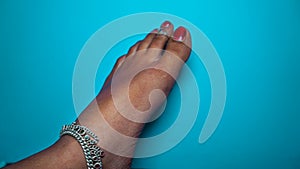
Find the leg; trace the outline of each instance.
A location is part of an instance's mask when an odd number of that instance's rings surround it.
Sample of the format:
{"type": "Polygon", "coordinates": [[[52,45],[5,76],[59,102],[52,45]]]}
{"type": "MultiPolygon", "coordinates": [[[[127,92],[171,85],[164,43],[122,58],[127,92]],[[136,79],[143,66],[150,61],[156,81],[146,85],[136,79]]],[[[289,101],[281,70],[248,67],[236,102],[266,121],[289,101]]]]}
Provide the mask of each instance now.
{"type": "MultiPolygon", "coordinates": [[[[130,168],[132,156],[137,138],[142,131],[144,124],[151,116],[160,105],[171,90],[182,65],[188,58],[190,54],[191,40],[190,33],[185,28],[180,27],[173,31],[173,25],[169,22],[164,22],[161,26],[161,31],[155,30],[148,34],[143,40],[138,42],[130,48],[127,54],[119,58],[99,94],[77,119],[77,123],[86,126],[96,133],[100,139],[99,146],[103,148],[105,152],[105,156],[103,159],[104,168],[130,168]],[[164,93],[164,95],[152,93],[153,89],[158,89],[164,93]],[[129,99],[130,105],[126,104],[129,99]]],[[[63,136],[57,143],[45,150],[16,164],[7,167],[7,169],[12,168],[45,168],[43,169],[64,168],[81,169],[86,168],[85,161],[82,150],[76,140],[69,136],[63,136]]]]}

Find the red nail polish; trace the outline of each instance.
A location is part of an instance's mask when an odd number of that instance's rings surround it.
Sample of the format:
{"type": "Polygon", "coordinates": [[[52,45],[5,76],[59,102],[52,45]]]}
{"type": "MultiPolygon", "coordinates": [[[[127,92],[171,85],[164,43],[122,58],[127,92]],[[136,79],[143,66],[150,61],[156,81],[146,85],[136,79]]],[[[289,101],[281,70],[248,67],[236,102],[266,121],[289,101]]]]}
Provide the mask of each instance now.
{"type": "Polygon", "coordinates": [[[186,35],[186,29],[184,27],[180,26],[181,27],[178,27],[175,31],[173,35],[173,39],[177,41],[183,41],[185,39],[186,35]]]}
{"type": "Polygon", "coordinates": [[[171,22],[167,21],[166,21],[161,24],[161,28],[164,27],[165,28],[170,26],[171,24],[171,22]]]}
{"type": "Polygon", "coordinates": [[[152,33],[158,33],[158,29],[155,29],[150,32],[152,33]]]}

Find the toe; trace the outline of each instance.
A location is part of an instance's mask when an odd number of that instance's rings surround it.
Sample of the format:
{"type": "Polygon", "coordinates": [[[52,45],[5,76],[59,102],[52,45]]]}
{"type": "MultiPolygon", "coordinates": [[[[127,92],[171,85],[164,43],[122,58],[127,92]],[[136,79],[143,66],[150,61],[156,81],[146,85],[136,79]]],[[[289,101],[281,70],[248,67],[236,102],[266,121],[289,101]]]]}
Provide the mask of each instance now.
{"type": "Polygon", "coordinates": [[[173,38],[170,38],[168,42],[166,47],[166,51],[164,55],[168,55],[168,53],[171,53],[175,56],[179,57],[181,60],[186,61],[189,57],[191,50],[191,37],[189,32],[186,28],[182,27],[178,27],[175,31],[173,35],[173,38]]]}
{"type": "Polygon", "coordinates": [[[173,37],[168,40],[167,45],[163,54],[163,55],[160,60],[159,63],[158,67],[160,67],[167,71],[169,73],[173,75],[173,77],[177,77],[178,74],[182,66],[187,60],[188,59],[191,52],[191,37],[189,31],[183,27],[180,27],[175,30],[173,37]]]}
{"type": "Polygon", "coordinates": [[[144,40],[141,41],[137,49],[138,51],[141,50],[147,49],[150,45],[153,39],[156,35],[158,31],[159,30],[155,29],[147,35],[144,39],[144,40]]]}
{"type": "Polygon", "coordinates": [[[121,65],[124,61],[126,57],[126,55],[122,55],[124,56],[119,57],[114,66],[111,72],[108,77],[107,77],[103,86],[105,87],[106,86],[109,84],[113,76],[116,71],[121,65]]]}
{"type": "Polygon", "coordinates": [[[162,49],[164,48],[166,43],[173,33],[173,31],[174,27],[172,23],[168,21],[165,21],[165,22],[161,24],[160,29],[158,33],[153,39],[151,43],[149,48],[153,48],[162,49]]]}
{"type": "Polygon", "coordinates": [[[137,43],[131,47],[128,51],[126,55],[126,57],[127,57],[131,56],[135,54],[138,48],[142,41],[137,41],[139,42],[135,42],[137,43]]]}

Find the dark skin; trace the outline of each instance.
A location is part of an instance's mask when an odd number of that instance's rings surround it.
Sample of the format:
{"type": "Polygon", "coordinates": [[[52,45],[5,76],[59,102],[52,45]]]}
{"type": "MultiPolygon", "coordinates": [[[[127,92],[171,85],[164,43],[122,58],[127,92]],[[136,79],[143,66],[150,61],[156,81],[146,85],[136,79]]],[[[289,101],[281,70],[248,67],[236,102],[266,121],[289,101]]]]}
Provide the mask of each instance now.
{"type": "MultiPolygon", "coordinates": [[[[107,169],[120,168],[130,168],[135,145],[137,139],[115,139],[115,131],[123,135],[132,138],[138,138],[142,130],[145,123],[139,120],[147,120],[162,103],[165,98],[160,95],[152,95],[153,102],[149,101],[149,96],[154,89],[160,89],[166,97],[172,89],[176,77],[180,71],[182,65],[188,58],[190,54],[191,40],[189,31],[182,27],[178,28],[174,31],[174,26],[169,22],[165,22],[161,25],[161,29],[164,30],[164,34],[160,34],[155,30],[148,34],[143,40],[138,42],[130,48],[127,54],[119,58],[110,74],[106,80],[102,89],[98,95],[77,119],[77,123],[85,126],[92,130],[100,139],[99,145],[104,151],[103,164],[103,168],[107,169]],[[141,115],[136,116],[136,120],[129,119],[119,112],[120,107],[126,112],[127,105],[123,105],[123,100],[128,98],[137,111],[148,112],[141,115]],[[151,65],[151,67],[138,73],[134,78],[130,79],[130,73],[135,71],[135,68],[146,68],[151,65]],[[127,79],[130,80],[129,90],[123,85],[127,79]],[[151,49],[159,49],[169,51],[164,53],[151,49]],[[112,94],[112,88],[117,91],[117,95],[112,94]],[[169,75],[171,71],[173,76],[169,75]]],[[[77,140],[70,136],[62,136],[55,144],[44,150],[32,156],[12,165],[5,167],[5,169],[41,169],[85,169],[87,168],[82,149],[77,140]]]]}

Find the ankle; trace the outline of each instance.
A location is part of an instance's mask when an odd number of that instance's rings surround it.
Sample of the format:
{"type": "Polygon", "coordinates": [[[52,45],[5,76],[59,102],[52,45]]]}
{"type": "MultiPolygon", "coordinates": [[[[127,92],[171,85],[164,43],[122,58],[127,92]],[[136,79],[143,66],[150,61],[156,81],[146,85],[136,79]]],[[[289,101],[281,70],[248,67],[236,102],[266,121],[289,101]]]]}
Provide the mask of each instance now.
{"type": "Polygon", "coordinates": [[[114,104],[113,100],[111,96],[107,97],[102,95],[103,94],[99,94],[95,100],[96,100],[99,109],[101,114],[106,122],[114,129],[120,133],[127,136],[136,138],[140,135],[144,125],[145,124],[141,123],[134,122],[128,119],[118,112],[114,104]]]}

